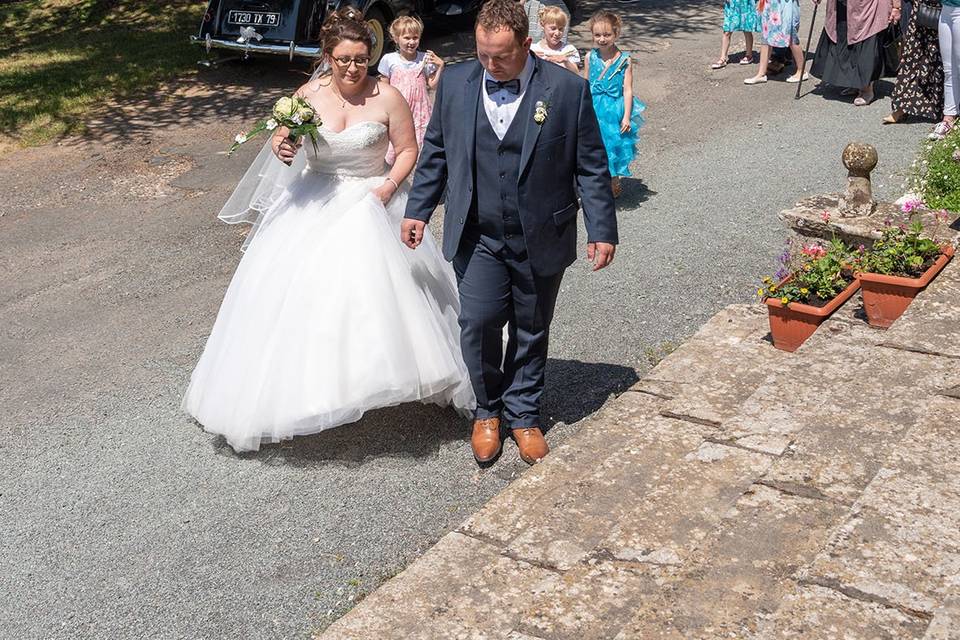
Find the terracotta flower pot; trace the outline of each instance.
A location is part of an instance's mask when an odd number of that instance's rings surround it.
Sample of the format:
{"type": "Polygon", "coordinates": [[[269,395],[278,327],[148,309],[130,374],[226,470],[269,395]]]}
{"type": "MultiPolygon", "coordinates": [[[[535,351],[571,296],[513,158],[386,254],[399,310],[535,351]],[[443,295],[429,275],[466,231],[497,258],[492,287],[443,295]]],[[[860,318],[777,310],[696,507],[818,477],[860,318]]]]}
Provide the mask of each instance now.
{"type": "Polygon", "coordinates": [[[854,294],[861,285],[855,278],[850,285],[823,307],[819,307],[793,302],[785,306],[778,298],[768,298],[764,301],[768,308],[769,322],[774,345],[778,349],[790,352],[794,351],[815,332],[819,325],[823,322],[854,294]]]}
{"type": "Polygon", "coordinates": [[[857,277],[861,283],[863,301],[869,324],[874,327],[887,328],[905,311],[917,294],[925,288],[953,257],[955,249],[951,246],[945,246],[942,253],[920,278],[913,278],[884,275],[866,272],[858,273],[857,277]]]}

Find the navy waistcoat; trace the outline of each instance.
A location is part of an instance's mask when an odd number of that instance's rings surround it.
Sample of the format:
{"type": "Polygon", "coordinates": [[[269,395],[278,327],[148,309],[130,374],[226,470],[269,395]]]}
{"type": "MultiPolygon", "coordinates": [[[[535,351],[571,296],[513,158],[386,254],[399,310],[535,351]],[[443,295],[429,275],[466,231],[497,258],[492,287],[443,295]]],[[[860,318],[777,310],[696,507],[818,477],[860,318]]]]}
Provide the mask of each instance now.
{"type": "Polygon", "coordinates": [[[483,95],[478,101],[475,153],[475,169],[476,187],[469,217],[479,234],[486,237],[494,250],[499,250],[505,244],[517,254],[526,250],[519,213],[519,200],[518,187],[522,147],[529,117],[530,92],[526,91],[514,118],[502,141],[498,139],[490,123],[483,105],[483,95]]]}

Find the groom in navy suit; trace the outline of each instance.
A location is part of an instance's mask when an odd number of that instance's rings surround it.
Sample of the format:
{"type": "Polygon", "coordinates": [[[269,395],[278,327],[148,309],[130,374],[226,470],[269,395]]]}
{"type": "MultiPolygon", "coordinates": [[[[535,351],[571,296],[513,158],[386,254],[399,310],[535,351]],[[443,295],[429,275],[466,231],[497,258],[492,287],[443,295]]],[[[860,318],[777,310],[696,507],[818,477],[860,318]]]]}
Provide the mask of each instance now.
{"type": "Polygon", "coordinates": [[[608,165],[587,83],[575,74],[530,54],[527,15],[516,0],[489,0],[476,18],[477,61],[448,67],[438,87],[432,117],[427,130],[401,230],[401,239],[412,249],[419,245],[429,220],[446,188],[443,255],[454,264],[460,295],[461,348],[478,402],[471,441],[476,460],[487,463],[500,452],[500,423],[511,431],[523,460],[532,465],[550,451],[540,429],[540,410],[550,325],[563,272],[576,258],[578,191],[587,231],[587,256],[596,271],[612,263],[618,238],[608,165]],[[503,326],[509,326],[505,355],[503,349],[503,326]]]}

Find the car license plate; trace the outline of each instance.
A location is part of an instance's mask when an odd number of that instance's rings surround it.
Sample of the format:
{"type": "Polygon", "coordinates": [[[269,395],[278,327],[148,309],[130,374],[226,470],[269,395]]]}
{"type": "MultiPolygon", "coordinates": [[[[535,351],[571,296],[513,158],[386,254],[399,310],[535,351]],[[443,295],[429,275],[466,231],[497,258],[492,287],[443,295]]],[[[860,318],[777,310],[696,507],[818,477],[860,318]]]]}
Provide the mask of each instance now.
{"type": "Polygon", "coordinates": [[[265,12],[254,12],[231,10],[228,15],[228,24],[273,27],[280,26],[281,13],[265,12]]]}

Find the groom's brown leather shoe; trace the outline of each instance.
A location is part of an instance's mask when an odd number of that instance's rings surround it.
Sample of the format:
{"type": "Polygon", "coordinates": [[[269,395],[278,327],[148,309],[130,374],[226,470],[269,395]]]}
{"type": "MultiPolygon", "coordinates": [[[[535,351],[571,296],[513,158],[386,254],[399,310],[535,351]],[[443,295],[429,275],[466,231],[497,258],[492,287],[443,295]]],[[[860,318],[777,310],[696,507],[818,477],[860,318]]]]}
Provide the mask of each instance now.
{"type": "Polygon", "coordinates": [[[497,456],[501,448],[500,433],[500,419],[496,417],[484,419],[478,419],[474,421],[471,442],[473,453],[477,461],[481,463],[488,462],[497,456]]]}
{"type": "Polygon", "coordinates": [[[549,448],[542,434],[541,430],[537,427],[521,428],[511,430],[512,434],[518,446],[520,457],[527,463],[531,465],[539,461],[549,453],[549,448]]]}

